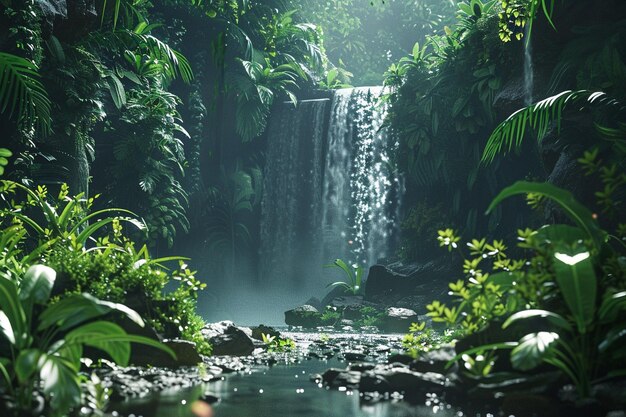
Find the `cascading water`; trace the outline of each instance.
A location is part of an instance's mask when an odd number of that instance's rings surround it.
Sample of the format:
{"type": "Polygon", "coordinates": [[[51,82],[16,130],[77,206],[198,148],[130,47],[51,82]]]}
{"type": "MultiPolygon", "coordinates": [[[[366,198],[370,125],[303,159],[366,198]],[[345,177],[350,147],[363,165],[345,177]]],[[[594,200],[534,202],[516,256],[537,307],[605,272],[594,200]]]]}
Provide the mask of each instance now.
{"type": "Polygon", "coordinates": [[[382,93],[382,87],[364,87],[352,89],[344,89],[336,91],[331,108],[324,182],[323,222],[324,232],[324,257],[329,260],[339,257],[359,265],[366,267],[376,262],[378,258],[388,256],[397,221],[401,191],[400,179],[390,164],[390,156],[397,146],[382,126],[387,109],[378,99],[382,93]]]}
{"type": "Polygon", "coordinates": [[[533,103],[534,73],[532,54],[532,45],[528,37],[530,33],[529,32],[528,27],[525,32],[524,49],[524,91],[525,95],[524,97],[525,105],[528,106],[533,103]]]}
{"type": "Polygon", "coordinates": [[[260,273],[262,282],[294,287],[300,287],[305,283],[311,281],[305,276],[320,268],[321,262],[321,224],[324,156],[323,152],[327,113],[329,99],[320,100],[306,100],[299,102],[298,107],[286,103],[275,109],[268,127],[268,142],[261,213],[261,222],[260,273]]]}
{"type": "Polygon", "coordinates": [[[310,295],[323,289],[327,281],[323,266],[337,258],[365,267],[390,254],[397,223],[402,184],[390,161],[390,156],[397,146],[382,126],[387,110],[378,100],[382,92],[382,87],[357,88],[337,90],[331,100],[306,100],[299,103],[297,108],[282,105],[274,110],[269,126],[261,220],[260,282],[273,288],[298,289],[310,295]]]}

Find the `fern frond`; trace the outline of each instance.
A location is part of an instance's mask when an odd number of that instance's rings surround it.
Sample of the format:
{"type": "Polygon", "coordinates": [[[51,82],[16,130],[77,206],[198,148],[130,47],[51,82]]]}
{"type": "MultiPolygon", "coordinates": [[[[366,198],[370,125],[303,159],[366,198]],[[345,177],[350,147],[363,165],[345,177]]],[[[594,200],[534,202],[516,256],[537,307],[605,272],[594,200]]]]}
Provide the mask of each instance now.
{"type": "Polygon", "coordinates": [[[561,122],[565,108],[579,105],[583,108],[593,105],[597,105],[605,107],[618,105],[619,103],[602,92],[596,92],[585,90],[567,90],[538,102],[530,106],[520,109],[510,116],[495,129],[489,138],[485,147],[481,161],[490,164],[499,153],[507,153],[514,149],[520,148],[528,128],[532,128],[536,132],[539,143],[544,138],[552,124],[556,123],[557,132],[561,127],[561,122]]]}
{"type": "Polygon", "coordinates": [[[50,103],[47,93],[39,78],[38,68],[36,64],[26,59],[12,54],[0,52],[0,112],[8,113],[10,118],[17,113],[18,123],[23,126],[28,128],[32,127],[44,135],[49,133],[51,128],[50,103]]]}

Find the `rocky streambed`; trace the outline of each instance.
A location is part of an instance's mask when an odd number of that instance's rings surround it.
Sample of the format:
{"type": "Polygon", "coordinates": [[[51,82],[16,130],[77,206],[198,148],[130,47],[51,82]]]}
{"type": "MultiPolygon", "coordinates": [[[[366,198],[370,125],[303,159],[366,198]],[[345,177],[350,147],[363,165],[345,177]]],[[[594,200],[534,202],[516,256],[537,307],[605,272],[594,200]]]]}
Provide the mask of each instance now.
{"type": "MultiPolygon", "coordinates": [[[[159,417],[184,416],[253,417],[275,416],[322,417],[378,416],[383,417],[493,415],[537,416],[546,417],[567,415],[623,417],[623,390],[615,386],[603,393],[605,399],[602,403],[576,404],[558,374],[549,371],[535,376],[522,376],[508,386],[499,386],[497,380],[474,382],[455,366],[446,366],[456,353],[451,345],[422,355],[417,359],[402,353],[402,335],[361,332],[344,332],[329,328],[321,328],[314,332],[285,329],[280,334],[280,338],[292,340],[296,343],[285,351],[276,351],[278,345],[269,345],[256,338],[259,330],[238,327],[227,321],[211,326],[221,330],[222,345],[214,345],[224,353],[229,349],[236,354],[225,354],[203,357],[199,366],[184,366],[175,368],[141,367],[117,368],[111,365],[103,367],[98,373],[104,385],[112,391],[108,412],[116,416],[148,416],[159,417]],[[242,334],[249,339],[242,343],[242,334]]],[[[279,336],[277,331],[264,327],[264,331],[279,336]]]]}

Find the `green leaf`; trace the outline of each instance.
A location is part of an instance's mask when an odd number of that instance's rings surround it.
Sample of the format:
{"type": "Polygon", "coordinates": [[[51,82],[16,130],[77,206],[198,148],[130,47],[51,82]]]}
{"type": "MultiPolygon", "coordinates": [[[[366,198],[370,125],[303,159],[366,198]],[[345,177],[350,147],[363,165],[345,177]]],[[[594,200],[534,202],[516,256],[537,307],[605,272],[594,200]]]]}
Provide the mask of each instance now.
{"type": "MultiPolygon", "coordinates": [[[[113,323],[105,321],[96,321],[76,328],[67,334],[65,338],[65,346],[78,345],[80,346],[85,345],[99,349],[107,353],[116,364],[127,367],[130,356],[130,342],[119,339],[122,336],[127,336],[127,333],[119,326],[113,323]]],[[[73,357],[72,360],[78,362],[79,358],[73,357]]]]}
{"type": "Polygon", "coordinates": [[[44,135],[50,132],[51,121],[50,112],[51,105],[46,91],[39,79],[38,66],[34,63],[21,57],[8,53],[0,52],[0,113],[8,113],[10,118],[17,112],[17,123],[23,123],[27,126],[33,126],[44,135]]]}
{"type": "Polygon", "coordinates": [[[568,321],[560,315],[546,310],[532,309],[518,312],[512,315],[506,320],[502,326],[503,329],[505,329],[517,321],[529,319],[538,317],[547,319],[547,321],[555,325],[560,328],[570,332],[574,330],[568,321]]]}
{"type": "Polygon", "coordinates": [[[597,287],[597,280],[589,252],[580,252],[572,256],[558,252],[554,254],[556,279],[564,299],[567,304],[580,332],[584,334],[594,319],[597,287]]]}
{"type": "Polygon", "coordinates": [[[548,183],[539,183],[523,181],[519,181],[514,184],[502,190],[494,199],[487,210],[487,215],[505,199],[515,195],[526,194],[530,193],[539,194],[552,200],[560,206],[564,211],[592,240],[598,250],[606,239],[606,234],[598,225],[593,217],[593,213],[577,201],[570,192],[548,183]]]}
{"type": "Polygon", "coordinates": [[[33,375],[38,371],[38,363],[43,352],[38,349],[28,349],[21,351],[15,361],[14,367],[16,375],[20,384],[24,384],[26,381],[30,380],[33,375]]]}
{"type": "Polygon", "coordinates": [[[598,315],[601,323],[609,323],[615,320],[620,312],[626,309],[626,290],[618,293],[609,295],[604,298],[599,308],[598,315]]]}
{"type": "Polygon", "coordinates": [[[616,326],[609,330],[606,335],[603,341],[599,344],[599,348],[600,352],[605,352],[617,341],[625,337],[626,335],[626,323],[621,324],[616,326]]]}
{"type": "Polygon", "coordinates": [[[25,332],[26,330],[26,316],[24,311],[19,302],[19,298],[17,288],[14,282],[0,274],[0,307],[2,314],[0,314],[0,330],[10,343],[15,345],[20,348],[26,340],[27,336],[25,332]]]}
{"type": "Polygon", "coordinates": [[[53,325],[58,325],[61,330],[68,330],[82,323],[109,313],[113,311],[117,311],[123,314],[138,324],[143,327],[144,323],[138,313],[122,304],[114,303],[100,300],[88,294],[72,294],[54,304],[48,306],[40,316],[40,322],[37,330],[44,330],[53,325]]]}
{"type": "Polygon", "coordinates": [[[50,296],[56,277],[56,271],[53,269],[44,265],[33,265],[26,272],[21,282],[19,297],[21,301],[30,300],[34,303],[43,304],[47,302],[50,296]]]}
{"type": "Polygon", "coordinates": [[[44,394],[49,398],[52,409],[59,415],[64,415],[72,408],[79,406],[81,402],[81,393],[78,374],[71,364],[64,358],[57,356],[42,354],[39,360],[38,366],[40,370],[40,378],[42,382],[44,394]]]}
{"type": "Polygon", "coordinates": [[[581,228],[562,224],[556,224],[552,225],[546,225],[539,229],[533,237],[534,240],[542,241],[554,244],[560,242],[571,244],[582,241],[587,238],[586,234],[581,228]]]}
{"type": "Polygon", "coordinates": [[[548,356],[554,347],[554,343],[559,339],[559,334],[552,332],[540,332],[528,334],[520,340],[519,345],[512,350],[511,355],[511,362],[514,368],[520,370],[525,371],[533,369],[542,363],[548,356]]]}

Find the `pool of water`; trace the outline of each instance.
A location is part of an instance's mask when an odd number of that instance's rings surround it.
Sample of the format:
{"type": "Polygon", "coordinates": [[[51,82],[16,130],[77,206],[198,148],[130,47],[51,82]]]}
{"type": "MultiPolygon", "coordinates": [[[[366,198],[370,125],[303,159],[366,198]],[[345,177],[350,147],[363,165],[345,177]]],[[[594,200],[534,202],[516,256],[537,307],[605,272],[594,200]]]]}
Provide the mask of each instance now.
{"type": "Polygon", "coordinates": [[[448,406],[440,404],[437,399],[425,398],[423,404],[411,405],[402,401],[387,400],[374,403],[362,401],[359,392],[341,388],[337,390],[319,386],[310,380],[309,375],[323,372],[330,367],[345,367],[345,363],[333,359],[328,361],[313,359],[293,364],[278,364],[271,367],[255,367],[249,373],[228,375],[223,379],[189,390],[172,393],[165,392],[148,398],[118,404],[114,407],[118,416],[169,417],[187,417],[198,416],[192,410],[203,413],[204,417],[371,417],[423,417],[435,415],[445,417],[459,416],[455,410],[448,406]],[[194,402],[203,395],[209,395],[219,398],[210,411],[204,404],[194,402]]]}

